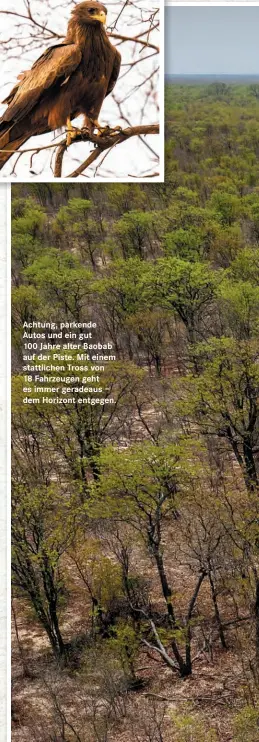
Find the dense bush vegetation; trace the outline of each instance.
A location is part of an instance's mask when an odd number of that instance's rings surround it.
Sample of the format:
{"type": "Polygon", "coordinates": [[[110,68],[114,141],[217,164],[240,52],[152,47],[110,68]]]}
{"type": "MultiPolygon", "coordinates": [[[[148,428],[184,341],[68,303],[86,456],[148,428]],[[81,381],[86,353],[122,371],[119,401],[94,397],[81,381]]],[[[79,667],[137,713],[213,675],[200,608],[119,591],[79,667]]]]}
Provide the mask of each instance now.
{"type": "Polygon", "coordinates": [[[13,357],[13,602],[14,624],[14,739],[43,742],[152,742],[253,741],[258,739],[259,587],[258,539],[259,361],[259,94],[257,85],[236,87],[217,83],[207,87],[167,86],[166,148],[167,176],[166,184],[50,184],[17,185],[12,189],[13,357]],[[105,366],[106,393],[112,389],[115,403],[108,409],[75,405],[73,409],[35,405],[27,409],[21,402],[22,322],[36,320],[97,320],[100,342],[113,341],[117,360],[105,366]]]}

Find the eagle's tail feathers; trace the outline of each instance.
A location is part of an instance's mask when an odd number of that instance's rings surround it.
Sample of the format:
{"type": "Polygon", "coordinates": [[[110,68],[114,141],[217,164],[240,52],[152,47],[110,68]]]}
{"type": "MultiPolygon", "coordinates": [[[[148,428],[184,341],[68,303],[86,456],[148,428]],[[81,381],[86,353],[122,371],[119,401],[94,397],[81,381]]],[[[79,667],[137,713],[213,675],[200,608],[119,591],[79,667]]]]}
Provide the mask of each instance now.
{"type": "Polygon", "coordinates": [[[3,130],[3,127],[0,127],[0,170],[12,155],[25,143],[28,138],[28,134],[22,134],[19,136],[15,136],[14,132],[12,132],[13,126],[9,126],[3,130]],[[13,133],[14,138],[11,137],[13,133]]]}

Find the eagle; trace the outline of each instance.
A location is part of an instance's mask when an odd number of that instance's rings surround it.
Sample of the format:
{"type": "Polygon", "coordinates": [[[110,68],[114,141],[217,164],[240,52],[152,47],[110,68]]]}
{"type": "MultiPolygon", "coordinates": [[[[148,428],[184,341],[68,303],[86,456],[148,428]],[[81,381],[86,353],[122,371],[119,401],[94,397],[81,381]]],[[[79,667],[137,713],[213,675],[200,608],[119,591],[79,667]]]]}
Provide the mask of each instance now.
{"type": "Polygon", "coordinates": [[[106,7],[97,1],[89,0],[75,6],[71,14],[64,41],[49,48],[41,55],[28,71],[21,74],[13,89],[4,101],[8,106],[0,120],[0,170],[14,152],[31,137],[59,129],[66,125],[68,146],[78,133],[70,121],[82,114],[84,115],[84,125],[91,135],[97,128],[97,133],[101,131],[98,121],[99,114],[105,97],[111,93],[119,76],[121,56],[117,48],[112,45],[105,30],[107,11],[106,7]]]}

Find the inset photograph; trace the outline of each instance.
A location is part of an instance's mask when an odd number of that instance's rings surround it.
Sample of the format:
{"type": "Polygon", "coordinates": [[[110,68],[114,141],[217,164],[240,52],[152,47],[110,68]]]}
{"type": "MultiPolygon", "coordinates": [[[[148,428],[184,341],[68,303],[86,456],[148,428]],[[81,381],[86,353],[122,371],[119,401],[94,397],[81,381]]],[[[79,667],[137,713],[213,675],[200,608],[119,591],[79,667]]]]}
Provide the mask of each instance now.
{"type": "Polygon", "coordinates": [[[0,119],[0,180],[26,182],[31,180],[50,181],[57,178],[86,179],[104,181],[146,179],[163,181],[163,93],[164,81],[163,56],[160,51],[163,40],[163,0],[156,0],[147,3],[143,0],[109,2],[104,4],[95,0],[80,2],[57,3],[53,0],[17,0],[11,7],[6,0],[6,7],[1,10],[0,55],[2,69],[0,119]]]}

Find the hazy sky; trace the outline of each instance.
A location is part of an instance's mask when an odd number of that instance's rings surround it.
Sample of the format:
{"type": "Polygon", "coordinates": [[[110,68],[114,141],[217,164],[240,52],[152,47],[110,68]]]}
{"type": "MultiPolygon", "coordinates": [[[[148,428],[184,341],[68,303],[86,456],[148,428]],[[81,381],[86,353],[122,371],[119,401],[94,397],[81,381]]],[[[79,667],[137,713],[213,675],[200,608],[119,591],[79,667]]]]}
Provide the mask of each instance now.
{"type": "Polygon", "coordinates": [[[166,49],[165,58],[165,70],[167,74],[254,74],[259,73],[259,6],[205,7],[199,6],[193,7],[175,6],[165,8],[166,49]]]}

